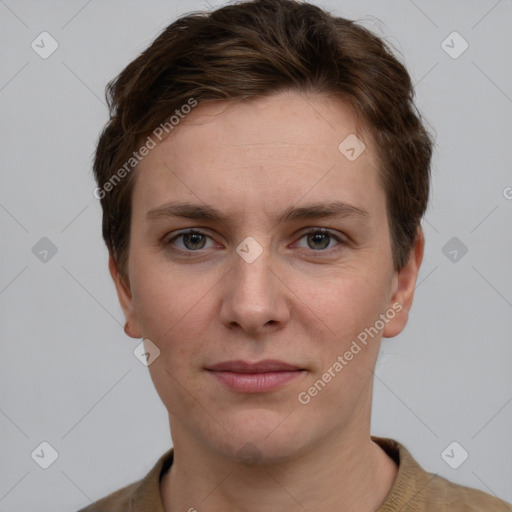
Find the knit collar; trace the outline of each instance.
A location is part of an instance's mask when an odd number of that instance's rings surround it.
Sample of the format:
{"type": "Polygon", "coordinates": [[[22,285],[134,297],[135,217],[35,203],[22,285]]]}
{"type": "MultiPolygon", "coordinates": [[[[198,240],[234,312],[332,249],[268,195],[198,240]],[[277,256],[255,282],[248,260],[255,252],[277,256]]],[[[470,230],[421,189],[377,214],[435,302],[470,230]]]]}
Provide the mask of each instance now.
{"type": "MultiPolygon", "coordinates": [[[[395,512],[403,510],[410,512],[426,512],[426,494],[428,486],[434,479],[439,478],[436,474],[427,473],[420,466],[405,447],[393,439],[371,436],[372,440],[382,448],[398,465],[398,472],[394,483],[386,498],[377,512],[395,512]]],[[[131,511],[136,512],[146,512],[150,504],[152,512],[165,512],[162,503],[160,493],[160,480],[165,473],[172,465],[174,453],[172,448],[162,455],[147,475],[134,487],[131,499],[131,511]]]]}

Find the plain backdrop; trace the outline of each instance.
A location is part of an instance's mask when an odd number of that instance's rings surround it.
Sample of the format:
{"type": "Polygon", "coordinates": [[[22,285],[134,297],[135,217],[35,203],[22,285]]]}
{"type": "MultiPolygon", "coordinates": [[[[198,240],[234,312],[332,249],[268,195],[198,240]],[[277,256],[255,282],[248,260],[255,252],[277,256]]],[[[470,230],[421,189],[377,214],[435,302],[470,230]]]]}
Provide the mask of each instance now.
{"type": "MultiPolygon", "coordinates": [[[[92,157],[98,135],[107,118],[104,86],[146,47],[164,27],[185,12],[219,6],[223,2],[205,1],[0,0],[1,226],[0,297],[1,318],[0,397],[0,512],[73,511],[145,475],[171,443],[166,412],[154,389],[147,369],[132,353],[139,342],[124,335],[124,321],[107,268],[107,252],[102,242],[100,204],[93,196],[92,157]],[[46,469],[40,468],[40,450],[57,459],[46,469]],[[45,59],[40,55],[55,45],[59,47],[45,59]]],[[[384,340],[375,379],[372,434],[400,440],[426,470],[512,501],[512,327],[512,168],[510,119],[512,115],[512,1],[327,0],[315,3],[340,16],[355,19],[387,40],[402,56],[416,84],[417,106],[436,133],[431,204],[424,220],[426,251],[409,325],[399,337],[384,340]],[[464,449],[470,456],[455,470],[441,454],[454,441],[458,458],[464,449]]]]}

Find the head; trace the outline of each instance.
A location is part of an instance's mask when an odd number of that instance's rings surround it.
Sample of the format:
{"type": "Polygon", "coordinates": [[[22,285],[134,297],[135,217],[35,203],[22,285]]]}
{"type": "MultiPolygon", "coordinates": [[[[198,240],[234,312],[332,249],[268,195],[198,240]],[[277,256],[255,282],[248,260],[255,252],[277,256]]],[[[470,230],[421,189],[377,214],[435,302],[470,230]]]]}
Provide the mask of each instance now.
{"type": "Polygon", "coordinates": [[[420,222],[428,202],[430,162],[433,144],[414,105],[412,84],[406,69],[379,38],[352,21],[334,17],[314,5],[290,0],[262,0],[226,6],[210,13],[193,13],[174,22],[107,87],[111,117],[99,139],[94,166],[103,213],[103,235],[110,254],[109,266],[132,337],[148,339],[161,353],[148,367],[158,392],[169,412],[174,442],[186,437],[221,454],[233,456],[249,441],[267,458],[284,457],[369,423],[373,371],[382,337],[393,337],[405,328],[424,245],[420,222]],[[270,392],[243,393],[226,386],[211,369],[218,363],[231,360],[257,361],[279,359],[299,369],[290,381],[270,392]]]}

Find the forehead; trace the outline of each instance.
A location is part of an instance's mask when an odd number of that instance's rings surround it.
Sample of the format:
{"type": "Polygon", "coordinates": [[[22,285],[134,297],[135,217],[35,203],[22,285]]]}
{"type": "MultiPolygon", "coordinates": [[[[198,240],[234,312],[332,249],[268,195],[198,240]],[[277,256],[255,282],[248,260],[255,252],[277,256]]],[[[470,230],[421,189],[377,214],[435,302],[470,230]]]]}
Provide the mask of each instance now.
{"type": "MultiPolygon", "coordinates": [[[[349,105],[340,99],[318,94],[306,94],[293,91],[277,93],[263,98],[252,98],[242,101],[223,102],[219,101],[202,103],[183,119],[168,139],[169,145],[190,144],[197,135],[202,136],[203,149],[216,154],[222,149],[222,153],[242,153],[248,158],[271,158],[275,156],[300,156],[312,158],[314,162],[321,161],[320,157],[338,159],[340,155],[339,144],[349,136],[358,137],[367,146],[373,144],[368,134],[360,132],[363,127],[358,125],[355,113],[349,105]],[[173,138],[176,144],[172,144],[173,138]]],[[[373,152],[368,149],[366,159],[373,159],[373,152]]],[[[203,156],[199,153],[192,155],[187,155],[187,159],[203,156]]],[[[174,155],[180,158],[184,152],[174,155]]]]}
{"type": "Polygon", "coordinates": [[[249,208],[282,208],[283,204],[296,203],[303,197],[312,202],[337,200],[363,204],[383,194],[378,185],[377,162],[371,139],[368,134],[360,131],[355,114],[349,106],[341,101],[321,95],[307,95],[296,92],[284,92],[267,97],[238,102],[216,102],[200,104],[186,116],[166,139],[149,152],[138,167],[133,200],[148,209],[176,197],[210,203],[223,198],[226,206],[249,208]]]}

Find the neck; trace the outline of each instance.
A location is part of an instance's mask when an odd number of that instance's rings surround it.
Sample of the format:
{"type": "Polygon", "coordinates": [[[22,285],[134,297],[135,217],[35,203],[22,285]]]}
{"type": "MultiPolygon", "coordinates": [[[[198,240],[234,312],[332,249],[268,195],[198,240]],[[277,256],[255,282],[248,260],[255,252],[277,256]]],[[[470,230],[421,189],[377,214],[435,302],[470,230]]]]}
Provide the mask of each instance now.
{"type": "Polygon", "coordinates": [[[256,512],[310,510],[375,512],[384,501],[396,478],[398,468],[395,463],[370,437],[369,432],[344,436],[341,440],[323,439],[322,444],[283,462],[248,465],[207,452],[193,444],[175,442],[173,466],[163,477],[161,483],[161,493],[165,512],[196,510],[200,512],[215,512],[221,510],[236,510],[242,512],[256,512]]]}

